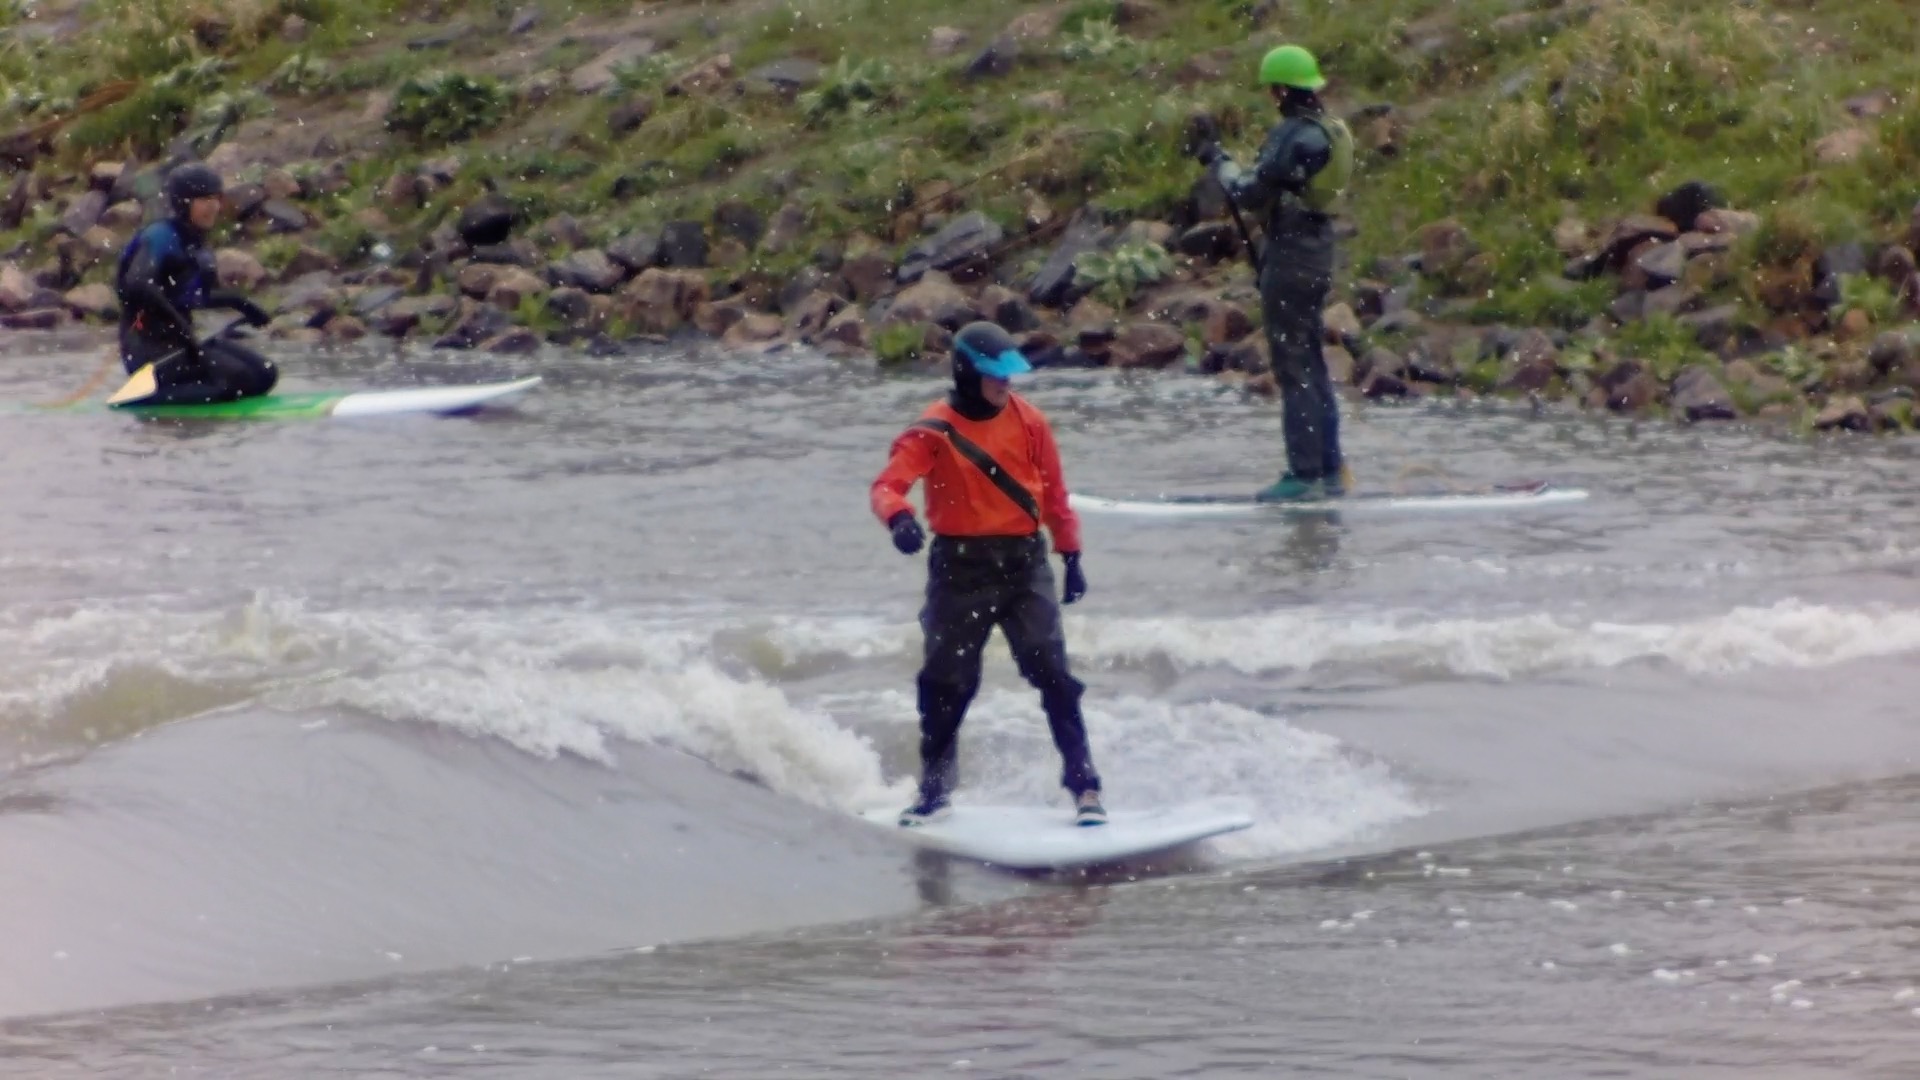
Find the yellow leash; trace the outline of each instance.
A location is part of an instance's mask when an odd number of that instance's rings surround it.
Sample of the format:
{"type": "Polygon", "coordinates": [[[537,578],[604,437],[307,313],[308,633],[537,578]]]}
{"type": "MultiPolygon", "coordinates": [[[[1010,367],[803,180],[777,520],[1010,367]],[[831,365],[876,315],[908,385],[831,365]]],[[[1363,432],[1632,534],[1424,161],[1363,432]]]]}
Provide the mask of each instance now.
{"type": "Polygon", "coordinates": [[[109,346],[100,365],[91,378],[77,390],[66,397],[50,402],[40,402],[32,403],[34,407],[51,410],[69,407],[87,398],[105,383],[119,357],[117,349],[109,346]]]}

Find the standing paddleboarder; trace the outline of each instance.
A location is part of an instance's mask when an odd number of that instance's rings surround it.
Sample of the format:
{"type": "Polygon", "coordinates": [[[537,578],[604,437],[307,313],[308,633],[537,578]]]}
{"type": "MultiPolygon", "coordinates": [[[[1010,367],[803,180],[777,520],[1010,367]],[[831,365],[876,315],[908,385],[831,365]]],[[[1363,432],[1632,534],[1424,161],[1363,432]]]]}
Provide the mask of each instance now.
{"type": "Polygon", "coordinates": [[[1264,326],[1274,374],[1281,390],[1287,469],[1277,482],[1257,493],[1261,501],[1305,501],[1346,494],[1339,434],[1338,403],[1323,354],[1323,310],[1332,285],[1336,249],[1332,215],[1351,180],[1354,163],[1353,137],[1343,122],[1327,115],[1318,93],[1327,84],[1314,57],[1303,47],[1288,45],[1271,50],[1262,60],[1258,75],[1279,108],[1283,120],[1269,131],[1253,169],[1242,171],[1215,142],[1198,148],[1199,161],[1211,168],[1236,210],[1266,211],[1264,254],[1256,256],[1264,326]]]}

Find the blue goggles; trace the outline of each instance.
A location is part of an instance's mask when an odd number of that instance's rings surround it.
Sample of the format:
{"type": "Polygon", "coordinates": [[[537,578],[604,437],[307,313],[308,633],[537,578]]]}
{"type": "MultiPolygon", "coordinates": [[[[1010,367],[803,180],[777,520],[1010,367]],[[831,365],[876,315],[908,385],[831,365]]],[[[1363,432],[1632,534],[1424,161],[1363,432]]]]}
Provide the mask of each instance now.
{"type": "Polygon", "coordinates": [[[980,374],[984,376],[1003,380],[1033,370],[1031,365],[1018,349],[1008,349],[995,356],[988,356],[963,341],[958,343],[960,349],[980,374]]]}

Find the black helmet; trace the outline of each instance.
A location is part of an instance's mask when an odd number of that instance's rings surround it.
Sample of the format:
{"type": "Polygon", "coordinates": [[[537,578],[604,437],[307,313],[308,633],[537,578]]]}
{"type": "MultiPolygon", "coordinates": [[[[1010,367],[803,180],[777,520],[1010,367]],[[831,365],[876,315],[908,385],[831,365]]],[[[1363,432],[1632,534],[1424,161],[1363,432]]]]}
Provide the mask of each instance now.
{"type": "Polygon", "coordinates": [[[993,322],[977,321],[965,326],[954,336],[952,348],[952,369],[955,385],[952,405],[968,418],[984,419],[995,415],[1000,409],[986,400],[981,389],[982,376],[1003,379],[1032,370],[1014,338],[1003,328],[993,322]]]}
{"type": "Polygon", "coordinates": [[[164,188],[169,208],[175,217],[185,218],[190,203],[197,199],[223,195],[224,185],[220,175],[205,164],[196,162],[179,166],[168,174],[164,188]]]}
{"type": "Polygon", "coordinates": [[[961,328],[954,338],[953,355],[957,372],[961,365],[979,374],[1003,379],[1032,370],[1011,334],[997,324],[986,321],[976,321],[961,328]]]}

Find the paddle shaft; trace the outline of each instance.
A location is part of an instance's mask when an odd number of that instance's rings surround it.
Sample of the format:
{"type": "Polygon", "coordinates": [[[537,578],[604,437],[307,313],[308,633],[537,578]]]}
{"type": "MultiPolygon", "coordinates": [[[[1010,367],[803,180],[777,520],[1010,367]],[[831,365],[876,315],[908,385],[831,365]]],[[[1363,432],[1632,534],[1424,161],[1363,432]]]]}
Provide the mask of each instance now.
{"type": "Polygon", "coordinates": [[[1223,183],[1221,186],[1227,205],[1246,246],[1248,260],[1253,268],[1257,279],[1262,270],[1262,258],[1239,208],[1230,190],[1223,183]]]}

